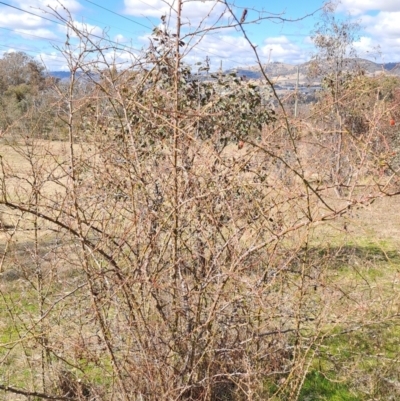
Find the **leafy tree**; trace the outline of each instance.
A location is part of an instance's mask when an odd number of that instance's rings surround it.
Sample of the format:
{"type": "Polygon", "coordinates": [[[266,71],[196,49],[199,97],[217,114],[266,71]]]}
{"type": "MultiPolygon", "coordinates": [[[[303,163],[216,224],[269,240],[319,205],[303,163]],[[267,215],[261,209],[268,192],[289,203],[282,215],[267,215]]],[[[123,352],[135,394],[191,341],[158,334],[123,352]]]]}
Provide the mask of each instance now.
{"type": "Polygon", "coordinates": [[[316,24],[315,31],[311,37],[316,48],[316,52],[310,65],[309,72],[310,76],[321,80],[323,90],[316,108],[324,107],[330,109],[329,116],[324,116],[325,120],[335,132],[330,138],[331,146],[336,149],[326,162],[331,166],[330,177],[335,186],[338,196],[342,196],[342,186],[346,185],[346,181],[351,175],[351,163],[344,157],[350,150],[342,152],[342,148],[347,149],[348,145],[343,139],[343,123],[349,111],[346,99],[349,93],[348,86],[355,76],[363,73],[357,64],[356,52],[353,45],[358,35],[359,25],[350,19],[340,19],[335,14],[335,10],[338,4],[334,2],[328,2],[324,6],[320,21],[316,24]]]}
{"type": "Polygon", "coordinates": [[[2,82],[2,86],[6,89],[11,86],[16,86],[24,84],[40,89],[44,87],[46,80],[44,72],[44,66],[25,53],[21,52],[13,52],[11,53],[5,53],[0,60],[0,71],[2,82]]]}
{"type": "Polygon", "coordinates": [[[321,78],[324,86],[331,94],[337,105],[340,94],[347,79],[359,72],[359,68],[356,62],[357,53],[353,45],[357,38],[360,27],[358,23],[349,18],[345,19],[338,18],[334,13],[338,3],[329,2],[324,5],[323,12],[320,19],[317,23],[311,38],[316,48],[316,52],[310,64],[310,75],[321,78]]]}
{"type": "Polygon", "coordinates": [[[0,106],[2,110],[0,121],[1,126],[5,129],[12,125],[18,131],[17,126],[22,124],[26,129],[26,124],[36,124],[40,123],[44,131],[49,131],[45,126],[50,126],[50,120],[54,115],[48,103],[52,99],[49,95],[49,90],[54,85],[54,80],[46,75],[44,66],[25,53],[21,52],[15,52],[11,53],[5,53],[0,60],[0,106]],[[21,118],[26,115],[30,115],[22,122],[21,118]]]}

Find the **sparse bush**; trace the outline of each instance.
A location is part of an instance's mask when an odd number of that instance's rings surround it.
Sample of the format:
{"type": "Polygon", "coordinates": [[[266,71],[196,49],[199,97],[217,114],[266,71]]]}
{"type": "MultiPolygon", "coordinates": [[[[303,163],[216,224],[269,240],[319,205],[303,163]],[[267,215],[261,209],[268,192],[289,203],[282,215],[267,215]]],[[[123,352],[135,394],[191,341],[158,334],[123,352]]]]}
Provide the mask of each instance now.
{"type": "MultiPolygon", "coordinates": [[[[7,325],[7,338],[2,339],[1,388],[8,393],[49,399],[98,400],[295,400],[308,395],[316,381],[321,394],[330,381],[318,373],[316,363],[338,326],[342,331],[355,330],[367,319],[390,322],[397,317],[396,302],[392,292],[379,304],[380,294],[366,293],[370,283],[355,265],[349,267],[342,244],[332,247],[327,239],[334,229],[348,232],[344,216],[390,192],[395,177],[379,175],[380,161],[371,140],[372,134],[342,136],[341,142],[331,141],[332,129],[324,130],[310,119],[305,126],[289,119],[283,106],[276,114],[261,105],[274,91],[265,76],[266,84],[254,85],[233,76],[199,76],[183,63],[182,54],[187,49],[180,31],[181,0],[173,10],[178,19],[174,32],[165,26],[155,31],[152,46],[128,69],[119,69],[101,41],[95,43],[89,33],[57,15],[80,41],[76,49],[64,49],[71,72],[69,86],[55,87],[67,141],[60,143],[45,141],[34,129],[6,147],[15,160],[1,160],[1,205],[11,222],[2,234],[5,240],[1,269],[11,265],[29,272],[12,286],[0,286],[2,321],[7,325]],[[340,173],[332,178],[332,160],[341,161],[340,173]],[[338,278],[341,263],[351,271],[338,278]],[[384,316],[378,315],[389,305],[384,316]]],[[[336,104],[328,102],[320,111],[322,116],[336,109],[336,104]]],[[[330,386],[347,396],[347,386],[330,386]]],[[[323,363],[327,365],[336,359],[326,353],[323,363]]]]}

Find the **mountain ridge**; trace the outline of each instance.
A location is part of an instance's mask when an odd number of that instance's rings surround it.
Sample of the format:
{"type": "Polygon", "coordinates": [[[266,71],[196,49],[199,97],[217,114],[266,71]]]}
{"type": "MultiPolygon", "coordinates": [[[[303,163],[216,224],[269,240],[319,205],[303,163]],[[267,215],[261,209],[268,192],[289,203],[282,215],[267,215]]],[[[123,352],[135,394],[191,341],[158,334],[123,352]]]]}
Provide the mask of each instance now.
{"type": "MultiPolygon", "coordinates": [[[[304,82],[307,78],[309,67],[312,61],[308,61],[299,65],[280,62],[275,62],[271,62],[263,65],[263,68],[267,75],[272,78],[276,82],[282,83],[283,81],[289,84],[295,82],[297,79],[297,68],[299,72],[299,81],[304,82]]],[[[359,58],[345,60],[346,69],[360,68],[370,75],[375,75],[383,72],[395,75],[400,77],[400,62],[378,63],[365,59],[359,58]]],[[[240,76],[245,77],[249,79],[258,80],[262,78],[262,74],[258,65],[251,65],[246,67],[235,67],[224,71],[224,73],[236,73],[240,76]]],[[[70,71],[50,71],[49,75],[62,80],[70,78],[70,71]]],[[[324,62],[322,61],[322,68],[324,68],[324,62]]]]}
{"type": "MultiPolygon", "coordinates": [[[[304,81],[307,77],[308,69],[313,60],[298,65],[279,62],[271,62],[262,66],[267,75],[272,78],[276,79],[280,81],[284,80],[288,81],[297,80],[297,69],[299,72],[299,80],[304,81]]],[[[369,75],[374,75],[385,72],[398,76],[400,76],[400,62],[380,63],[376,63],[372,61],[360,58],[353,58],[344,60],[346,70],[358,68],[365,71],[369,75]]],[[[230,73],[234,72],[243,77],[256,80],[262,78],[262,74],[259,66],[254,65],[246,67],[238,67],[232,68],[224,72],[230,73]]],[[[323,61],[319,61],[323,69],[327,63],[323,61]]]]}

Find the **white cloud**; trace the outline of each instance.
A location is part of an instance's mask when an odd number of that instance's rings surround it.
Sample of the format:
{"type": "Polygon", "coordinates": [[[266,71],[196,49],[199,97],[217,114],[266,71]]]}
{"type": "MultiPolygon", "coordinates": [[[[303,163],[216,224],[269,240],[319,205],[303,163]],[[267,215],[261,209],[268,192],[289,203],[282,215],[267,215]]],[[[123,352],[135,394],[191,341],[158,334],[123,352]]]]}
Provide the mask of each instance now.
{"type": "Polygon", "coordinates": [[[313,41],[311,37],[310,36],[306,36],[304,39],[304,44],[309,45],[313,45],[314,42],[313,41]]]}
{"type": "Polygon", "coordinates": [[[138,55],[127,51],[121,51],[109,50],[104,53],[105,57],[105,59],[109,64],[110,65],[114,64],[118,66],[117,68],[121,68],[122,69],[126,68],[135,64],[138,59],[138,55]]]}
{"type": "Polygon", "coordinates": [[[399,22],[400,18],[400,11],[396,12],[381,11],[375,15],[368,15],[366,14],[360,17],[361,24],[363,28],[363,33],[361,37],[354,45],[360,57],[365,57],[377,62],[383,62],[396,61],[400,60],[400,26],[399,22]]]}
{"type": "Polygon", "coordinates": [[[383,38],[387,38],[389,37],[396,38],[400,36],[400,11],[396,12],[379,12],[376,16],[372,16],[366,15],[361,18],[361,22],[366,32],[370,33],[371,35],[383,38]]]}
{"type": "Polygon", "coordinates": [[[307,53],[303,48],[292,42],[285,36],[281,36],[275,37],[268,38],[264,40],[264,45],[261,49],[262,53],[267,60],[272,61],[276,61],[290,63],[295,64],[307,61],[309,57],[307,53]]]}
{"type": "MultiPolygon", "coordinates": [[[[256,58],[253,50],[245,38],[237,35],[223,34],[209,34],[204,36],[199,43],[191,43],[190,51],[185,56],[185,62],[192,63],[204,61],[207,56],[211,61],[211,70],[215,70],[219,69],[221,60],[225,69],[236,67],[244,67],[257,64],[256,58]]],[[[256,48],[263,63],[269,61],[278,61],[296,64],[309,60],[309,52],[302,47],[292,42],[286,36],[279,36],[265,39],[262,45],[256,48]]],[[[149,35],[140,37],[145,49],[149,42],[149,35]]],[[[305,46],[309,48],[310,44],[304,39],[305,46]]],[[[183,47],[183,51],[188,50],[183,47]]]]}
{"type": "Polygon", "coordinates": [[[67,17],[65,10],[61,5],[62,3],[68,11],[72,13],[78,11],[83,7],[75,0],[66,0],[61,2],[61,3],[56,0],[31,0],[28,2],[19,0],[10,3],[27,12],[13,10],[12,8],[0,5],[0,25],[4,27],[9,27],[14,29],[21,28],[29,29],[30,28],[36,28],[48,26],[52,23],[47,19],[56,20],[56,17],[53,16],[49,6],[56,10],[62,17],[67,17]]]}
{"type": "Polygon", "coordinates": [[[49,30],[49,29],[40,28],[38,29],[19,29],[15,30],[16,33],[25,38],[31,40],[43,39],[52,40],[57,40],[58,36],[54,34],[54,32],[49,30]]]}
{"type": "Polygon", "coordinates": [[[193,64],[197,62],[204,62],[207,56],[209,58],[211,70],[214,71],[220,68],[221,60],[223,65],[223,70],[237,66],[246,66],[251,64],[255,65],[255,56],[247,41],[242,37],[225,34],[213,35],[209,34],[202,37],[201,41],[197,42],[194,41],[190,43],[188,47],[181,48],[185,55],[184,60],[186,63],[193,64]]]}
{"type": "Polygon", "coordinates": [[[398,0],[342,0],[338,8],[338,11],[345,11],[349,12],[354,15],[359,15],[365,12],[370,11],[380,11],[393,12],[400,11],[400,1],[398,0]]]}
{"type": "Polygon", "coordinates": [[[14,30],[18,35],[23,34],[22,36],[26,39],[33,39],[28,35],[34,35],[42,37],[49,40],[56,39],[55,29],[50,30],[49,27],[53,24],[49,20],[56,20],[56,17],[52,16],[48,6],[50,6],[57,10],[61,15],[66,16],[65,12],[61,5],[62,3],[69,11],[74,12],[82,8],[76,0],[66,0],[61,3],[56,0],[31,0],[27,3],[26,1],[18,0],[10,3],[15,6],[27,11],[28,12],[16,11],[8,7],[4,7],[0,6],[0,26],[14,30]],[[29,13],[37,14],[36,16],[29,13]]]}
{"type": "Polygon", "coordinates": [[[35,9],[39,9],[41,10],[48,11],[49,7],[58,11],[59,12],[63,12],[65,7],[71,14],[79,11],[83,8],[79,2],[75,0],[60,0],[62,1],[54,0],[30,0],[27,2],[24,0],[18,0],[14,2],[19,6],[19,7],[32,12],[35,12],[35,9]]]}
{"type": "Polygon", "coordinates": [[[217,69],[221,59],[225,66],[224,68],[230,67],[234,65],[241,65],[254,64],[255,60],[255,56],[248,43],[243,37],[240,37],[228,35],[206,35],[199,44],[195,46],[193,50],[190,54],[191,57],[197,57],[196,61],[203,61],[207,55],[211,60],[213,69],[217,69]]]}
{"type": "Polygon", "coordinates": [[[19,13],[9,12],[3,8],[0,11],[0,26],[12,30],[17,35],[27,40],[56,40],[57,36],[54,31],[50,29],[51,22],[44,20],[41,18],[25,13],[19,13]]]}
{"type": "Polygon", "coordinates": [[[7,13],[2,9],[0,13],[0,26],[13,29],[24,28],[37,28],[48,24],[38,17],[33,16],[28,14],[7,13]]]}
{"type": "Polygon", "coordinates": [[[367,53],[370,52],[374,45],[372,38],[363,36],[361,37],[360,37],[358,41],[354,42],[354,46],[358,54],[362,56],[362,55],[367,53]]]}
{"type": "Polygon", "coordinates": [[[289,44],[290,42],[286,36],[278,36],[280,37],[276,37],[266,38],[264,42],[266,44],[289,44]]]}
{"type": "MultiPolygon", "coordinates": [[[[247,41],[243,37],[226,34],[209,34],[199,38],[194,38],[190,41],[184,40],[188,46],[181,49],[185,55],[184,61],[188,63],[194,63],[204,61],[208,56],[211,61],[211,69],[216,71],[220,66],[220,61],[222,60],[224,69],[230,68],[236,66],[243,66],[251,64],[255,64],[255,59],[254,54],[247,41]]],[[[144,51],[148,48],[150,41],[150,35],[145,35],[138,38],[143,45],[144,51]]],[[[230,31],[224,31],[228,33],[230,31]]]]}
{"type": "Polygon", "coordinates": [[[167,14],[170,9],[169,5],[161,0],[147,0],[146,2],[138,0],[124,0],[125,8],[125,13],[136,16],[161,17],[161,15],[167,14]]]}
{"type": "MultiPolygon", "coordinates": [[[[98,36],[103,37],[104,32],[103,29],[97,26],[85,23],[82,23],[77,21],[73,21],[72,25],[79,31],[85,33],[89,33],[89,34],[98,36]]],[[[58,26],[59,31],[63,32],[65,35],[67,32],[70,37],[75,38],[77,37],[76,33],[70,28],[66,26],[58,26]]]]}
{"type": "MultiPolygon", "coordinates": [[[[177,2],[173,0],[148,0],[144,1],[140,0],[125,0],[125,12],[130,15],[160,18],[164,15],[169,19],[175,20],[176,16],[176,6],[177,2]]],[[[182,9],[182,19],[184,23],[190,22],[192,24],[196,24],[203,20],[214,19],[220,17],[225,10],[225,5],[217,0],[193,0],[184,2],[182,9]]]]}
{"type": "Polygon", "coordinates": [[[42,53],[38,54],[35,58],[38,62],[43,63],[48,71],[66,71],[68,70],[68,66],[66,60],[64,56],[58,52],[53,52],[51,53],[42,53]]]}
{"type": "Polygon", "coordinates": [[[362,36],[359,40],[354,43],[354,46],[357,52],[357,55],[362,58],[366,58],[378,63],[393,62],[393,61],[398,62],[400,59],[400,38],[382,38],[366,36],[362,36]]]}
{"type": "Polygon", "coordinates": [[[113,41],[120,43],[124,43],[129,41],[130,39],[125,37],[125,36],[121,34],[116,34],[118,35],[114,36],[113,41]]]}
{"type": "Polygon", "coordinates": [[[343,13],[347,12],[354,16],[356,15],[362,30],[360,39],[353,44],[357,52],[358,56],[366,58],[376,62],[400,61],[400,0],[342,0],[337,10],[338,12],[343,13]]]}

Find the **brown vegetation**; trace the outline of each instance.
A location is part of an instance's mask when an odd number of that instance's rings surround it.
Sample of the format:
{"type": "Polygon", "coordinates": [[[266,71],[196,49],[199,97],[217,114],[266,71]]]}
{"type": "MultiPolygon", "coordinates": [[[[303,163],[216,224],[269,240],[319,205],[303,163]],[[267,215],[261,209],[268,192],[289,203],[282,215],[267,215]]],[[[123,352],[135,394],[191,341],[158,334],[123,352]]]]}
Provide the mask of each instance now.
{"type": "MultiPolygon", "coordinates": [[[[0,169],[2,226],[1,292],[0,385],[5,399],[116,400],[295,400],[302,396],[309,372],[318,370],[327,376],[337,365],[352,369],[331,344],[336,338],[371,328],[394,327],[398,321],[398,281],[392,269],[381,281],[372,276],[364,254],[352,235],[354,215],[378,199],[398,194],[397,151],[387,116],[397,103],[397,97],[380,96],[385,80],[372,81],[357,74],[340,80],[334,92],[325,90],[305,121],[291,118],[280,98],[278,111],[265,106],[265,99],[276,94],[267,77],[259,86],[222,73],[209,80],[198,80],[182,59],[186,49],[180,23],[181,1],[177,1],[175,33],[156,28],[151,48],[129,69],[120,70],[106,55],[107,48],[57,15],[80,38],[79,52],[64,50],[72,73],[68,85],[54,83],[50,98],[64,135],[62,143],[44,139],[41,124],[22,129],[20,124],[34,115],[30,109],[18,123],[9,124],[5,132],[0,169]],[[366,123],[357,129],[350,116],[366,123]],[[355,101],[365,96],[364,109],[355,101]]],[[[354,391],[378,391],[370,383],[396,382],[398,370],[390,363],[391,372],[354,386],[354,391]]],[[[395,257],[381,252],[387,262],[395,257]]]]}

